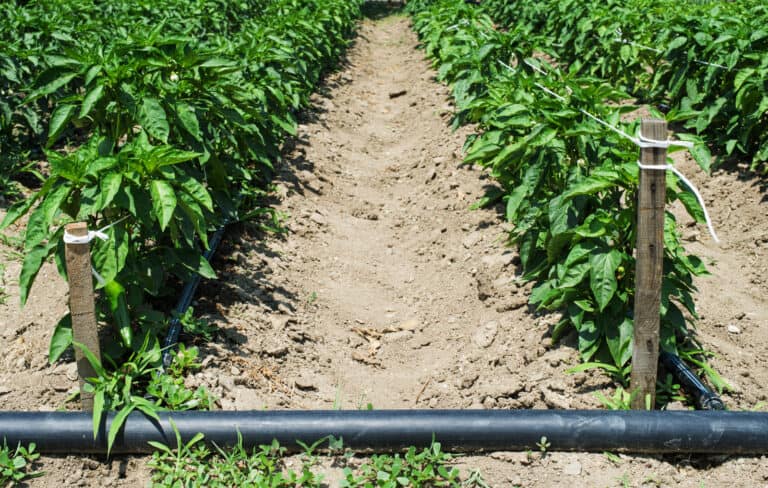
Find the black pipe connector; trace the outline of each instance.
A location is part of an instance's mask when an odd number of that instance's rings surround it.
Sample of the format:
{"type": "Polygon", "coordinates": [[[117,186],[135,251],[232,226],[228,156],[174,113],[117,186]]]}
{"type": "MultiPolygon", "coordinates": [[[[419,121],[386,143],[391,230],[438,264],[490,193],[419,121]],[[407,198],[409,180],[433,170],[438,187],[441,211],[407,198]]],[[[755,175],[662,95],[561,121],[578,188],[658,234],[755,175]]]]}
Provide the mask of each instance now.
{"type": "Polygon", "coordinates": [[[725,405],[719,396],[708,388],[688,366],[676,355],[663,351],[660,355],[660,360],[664,367],[679,381],[682,388],[692,396],[697,407],[703,410],[725,410],[725,405]]]}
{"type": "MultiPolygon", "coordinates": [[[[743,453],[768,454],[768,414],[756,412],[699,411],[511,410],[395,410],[357,411],[219,411],[161,412],[159,422],[136,411],[129,415],[112,448],[112,453],[147,453],[154,449],[147,443],[153,440],[176,448],[175,428],[184,443],[198,433],[204,433],[206,441],[222,447],[236,445],[240,433],[245,448],[270,444],[274,439],[290,451],[302,450],[297,441],[310,443],[331,435],[342,439],[345,447],[360,451],[398,451],[411,446],[426,447],[435,439],[448,451],[534,450],[545,435],[552,451],[610,451],[644,453],[695,453],[726,454],[743,453]]],[[[10,445],[34,443],[42,453],[105,453],[107,433],[115,414],[106,416],[94,440],[91,412],[0,412],[0,437],[10,445]]]]}

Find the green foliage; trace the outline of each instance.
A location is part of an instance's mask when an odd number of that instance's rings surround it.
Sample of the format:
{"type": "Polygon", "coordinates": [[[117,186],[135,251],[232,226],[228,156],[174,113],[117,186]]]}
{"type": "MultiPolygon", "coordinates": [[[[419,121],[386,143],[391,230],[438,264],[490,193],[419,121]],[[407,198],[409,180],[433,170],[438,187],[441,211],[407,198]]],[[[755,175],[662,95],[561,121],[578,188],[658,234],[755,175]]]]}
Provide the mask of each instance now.
{"type": "Polygon", "coordinates": [[[194,307],[188,307],[186,311],[179,317],[184,333],[208,342],[212,340],[219,329],[217,325],[205,319],[194,317],[194,307]]]}
{"type": "Polygon", "coordinates": [[[33,442],[27,447],[19,445],[14,451],[6,445],[5,440],[0,449],[0,486],[15,485],[21,482],[35,477],[42,476],[44,472],[30,472],[28,471],[32,463],[39,458],[40,454],[35,451],[36,447],[33,442]]]}
{"type": "MultiPolygon", "coordinates": [[[[515,225],[508,239],[518,246],[524,278],[537,281],[529,301],[540,309],[564,311],[565,319],[552,330],[555,341],[572,326],[578,334],[578,347],[584,362],[607,365],[623,383],[628,376],[632,349],[636,223],[636,196],[639,172],[637,165],[638,150],[634,144],[582,113],[582,109],[633,135],[638,125],[621,122],[621,115],[636,108],[627,104],[627,94],[591,77],[576,72],[559,69],[535,59],[522,57],[531,47],[525,37],[528,28],[516,24],[507,31],[498,31],[484,11],[457,0],[440,0],[414,14],[414,25],[428,54],[435,60],[440,78],[450,85],[456,102],[456,121],[477,123],[481,132],[467,138],[465,162],[485,166],[501,187],[485,203],[500,199],[506,204],[506,219],[515,225]],[[566,98],[559,99],[545,92],[545,88],[566,98]]],[[[667,214],[661,315],[663,349],[674,351],[690,336],[682,309],[695,319],[693,276],[706,273],[700,258],[686,254],[675,229],[673,215],[667,214]]],[[[667,202],[682,200],[694,217],[700,209],[673,176],[667,178],[667,202]]],[[[709,153],[699,138],[690,136],[697,146],[693,153],[703,167],[709,163],[709,153]]]]}
{"type": "MultiPolygon", "coordinates": [[[[346,47],[362,2],[341,0],[246,0],[242,2],[166,0],[149,5],[126,0],[103,2],[53,0],[49,2],[2,3],[0,13],[0,154],[24,159],[21,149],[48,160],[48,174],[39,190],[9,208],[0,230],[28,215],[24,238],[24,260],[19,280],[21,301],[25,302],[39,270],[46,259],[55,258],[63,275],[63,225],[73,221],[87,221],[91,230],[108,226],[105,239],[91,242],[94,267],[107,283],[99,302],[100,316],[113,323],[124,356],[134,351],[133,336],[143,334],[143,317],[154,312],[149,306],[173,291],[172,284],[185,281],[195,274],[214,279],[215,273],[203,256],[209,234],[223,223],[243,219],[266,219],[265,227],[277,228],[278,216],[262,204],[284,139],[295,133],[295,111],[307,104],[313,87],[346,47]]],[[[58,357],[72,339],[63,319],[53,336],[51,359],[58,357]]]]}
{"type": "MultiPolygon", "coordinates": [[[[180,347],[166,375],[157,374],[162,362],[158,337],[166,318],[152,307],[173,293],[177,284],[196,276],[215,278],[215,272],[203,255],[208,246],[208,234],[225,223],[245,219],[264,220],[263,228],[279,229],[279,215],[262,204],[285,138],[295,134],[295,112],[309,103],[309,95],[324,72],[331,68],[348,44],[362,0],[247,0],[232,2],[222,0],[139,2],[131,1],[52,0],[44,2],[0,2],[0,171],[5,179],[27,170],[43,181],[34,193],[9,207],[0,229],[28,217],[23,239],[23,260],[19,281],[21,301],[25,302],[44,261],[53,257],[65,278],[63,233],[66,223],[85,220],[91,230],[102,229],[104,234],[91,242],[92,264],[104,281],[97,305],[98,319],[114,324],[113,339],[104,343],[103,362],[77,343],[96,372],[84,389],[94,395],[94,437],[108,412],[115,412],[106,435],[110,450],[127,416],[136,409],[155,419],[159,410],[211,409],[214,401],[203,387],[191,390],[184,384],[185,371],[197,368],[197,348],[180,347]],[[24,164],[31,157],[48,160],[45,177],[24,164]]],[[[72,344],[72,324],[68,314],[60,320],[52,335],[48,358],[54,363],[72,344]]],[[[191,334],[211,339],[216,327],[193,318],[191,309],[179,318],[191,334]]],[[[9,191],[5,180],[0,179],[0,193],[9,191]]]]}
{"type": "Polygon", "coordinates": [[[547,53],[573,73],[583,76],[596,76],[617,84],[641,99],[669,107],[668,120],[677,122],[703,136],[714,145],[722,156],[737,155],[751,157],[754,168],[768,169],[768,121],[765,116],[768,105],[768,86],[764,83],[768,72],[768,30],[753,27],[765,25],[768,18],[768,7],[762,2],[753,1],[689,3],[683,8],[671,0],[589,1],[488,0],[483,2],[483,8],[502,24],[516,31],[522,24],[527,30],[525,42],[536,46],[536,50],[547,53]]]}
{"type": "MultiPolygon", "coordinates": [[[[286,451],[277,441],[249,450],[243,447],[242,437],[238,435],[238,444],[226,449],[215,445],[211,448],[205,444],[203,434],[198,434],[184,444],[176,429],[176,450],[158,442],[149,442],[156,450],[149,464],[152,469],[153,486],[196,486],[227,487],[232,486],[276,488],[287,487],[313,487],[328,486],[323,480],[323,475],[317,473],[320,457],[315,451],[328,440],[327,452],[329,457],[333,457],[335,465],[348,463],[353,454],[347,451],[339,458],[343,448],[343,440],[330,437],[321,439],[312,444],[297,443],[303,447],[299,470],[288,469],[284,459],[286,451]]],[[[348,488],[452,487],[475,488],[488,488],[479,471],[473,469],[467,478],[462,481],[459,470],[449,466],[453,458],[450,454],[443,452],[439,443],[433,442],[431,446],[422,450],[412,447],[403,454],[381,454],[372,456],[356,469],[344,468],[344,478],[337,486],[348,488]]]]}
{"type": "Polygon", "coordinates": [[[271,445],[254,448],[250,453],[242,446],[242,437],[238,436],[238,443],[227,451],[215,445],[215,451],[211,451],[203,442],[203,434],[198,434],[184,444],[176,430],[177,450],[156,442],[149,443],[157,449],[149,463],[153,471],[152,476],[153,486],[216,487],[229,487],[233,486],[252,487],[286,488],[299,486],[306,487],[321,487],[322,477],[311,471],[314,459],[311,450],[305,452],[301,472],[286,469],[283,459],[285,451],[275,440],[271,445]]]}
{"type": "Polygon", "coordinates": [[[94,439],[97,435],[104,417],[109,412],[116,412],[109,426],[107,437],[108,452],[128,415],[136,409],[157,420],[157,412],[167,410],[212,409],[214,400],[204,388],[200,387],[193,391],[184,386],[184,374],[189,370],[198,368],[196,361],[198,352],[196,348],[186,348],[181,345],[172,365],[164,375],[156,374],[160,367],[162,356],[158,340],[150,334],[145,334],[143,344],[119,365],[114,363],[107,354],[106,359],[113,366],[109,370],[83,345],[75,343],[76,347],[80,348],[96,373],[96,377],[86,379],[85,391],[94,395],[93,418],[94,439]],[[153,397],[149,400],[142,395],[145,390],[153,397]]]}
{"type": "Polygon", "coordinates": [[[349,488],[356,487],[373,488],[371,487],[392,488],[411,486],[443,486],[460,487],[460,470],[447,464],[453,459],[451,455],[442,451],[440,443],[434,441],[431,446],[422,450],[411,447],[402,457],[398,454],[390,455],[386,454],[372,456],[369,462],[362,465],[356,473],[349,468],[345,468],[345,481],[341,483],[341,487],[349,488]]]}

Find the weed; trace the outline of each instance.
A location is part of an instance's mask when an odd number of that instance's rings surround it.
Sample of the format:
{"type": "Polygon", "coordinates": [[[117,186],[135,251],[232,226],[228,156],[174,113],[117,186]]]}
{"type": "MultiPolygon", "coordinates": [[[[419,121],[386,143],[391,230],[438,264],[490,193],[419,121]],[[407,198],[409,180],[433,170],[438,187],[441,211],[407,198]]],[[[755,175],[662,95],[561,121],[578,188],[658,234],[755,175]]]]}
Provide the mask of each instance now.
{"type": "Polygon", "coordinates": [[[607,397],[600,392],[596,392],[595,396],[603,405],[606,409],[613,410],[631,410],[631,403],[635,395],[625,390],[619,386],[611,397],[607,397]]]}
{"type": "Polygon", "coordinates": [[[484,480],[480,471],[476,469],[472,469],[466,480],[461,483],[462,488],[491,488],[484,480]]]}
{"type": "Polygon", "coordinates": [[[152,470],[152,482],[155,487],[175,486],[216,488],[237,486],[250,487],[293,488],[300,486],[308,488],[321,486],[322,476],[316,474],[311,470],[316,458],[312,452],[318,445],[306,446],[300,473],[287,469],[284,462],[285,449],[276,441],[269,445],[264,445],[249,451],[243,447],[242,436],[238,435],[238,443],[227,451],[216,445],[213,453],[203,442],[204,436],[198,433],[186,443],[182,443],[182,439],[174,424],[177,448],[173,449],[161,443],[151,442],[150,444],[157,449],[149,463],[152,470]]]}
{"type": "Polygon", "coordinates": [[[0,447],[0,486],[5,486],[8,484],[15,484],[25,480],[43,475],[43,472],[29,472],[28,470],[33,462],[39,458],[39,453],[35,452],[36,446],[33,442],[27,447],[19,445],[15,450],[11,450],[4,441],[1,449],[0,447]]]}
{"type": "Polygon", "coordinates": [[[212,341],[219,329],[217,325],[211,323],[207,320],[202,318],[198,318],[194,316],[194,311],[193,307],[188,307],[186,311],[179,318],[182,325],[182,329],[185,333],[193,336],[197,336],[207,342],[212,341]]]}
{"type": "Polygon", "coordinates": [[[94,439],[103,416],[110,411],[117,412],[110,425],[107,442],[109,452],[119,431],[128,415],[134,410],[138,410],[153,418],[158,419],[157,412],[168,409],[211,409],[214,401],[202,386],[193,392],[184,386],[183,375],[187,370],[196,368],[197,349],[180,346],[179,351],[176,356],[177,361],[169,367],[168,375],[157,375],[161,359],[161,351],[157,339],[147,334],[141,346],[120,365],[114,364],[108,355],[105,355],[106,360],[112,363],[113,370],[106,370],[102,363],[83,344],[75,343],[81,350],[97,374],[95,378],[88,378],[84,390],[94,394],[93,421],[94,439]],[[154,400],[149,400],[140,394],[143,389],[154,396],[154,400]]]}
{"type": "Polygon", "coordinates": [[[345,479],[341,484],[341,488],[366,487],[374,487],[391,488],[407,486],[441,486],[460,487],[459,469],[452,467],[447,464],[453,459],[451,455],[442,451],[440,443],[434,441],[431,446],[420,451],[411,446],[403,456],[399,454],[389,455],[373,455],[368,462],[362,465],[356,474],[349,468],[344,468],[345,479]]]}
{"type": "Polygon", "coordinates": [[[542,436],[539,442],[536,443],[543,457],[546,455],[547,451],[551,445],[546,436],[542,436]]]}
{"type": "Polygon", "coordinates": [[[608,451],[604,451],[603,454],[609,461],[616,465],[620,465],[622,461],[620,457],[616,454],[612,453],[608,451]]]}

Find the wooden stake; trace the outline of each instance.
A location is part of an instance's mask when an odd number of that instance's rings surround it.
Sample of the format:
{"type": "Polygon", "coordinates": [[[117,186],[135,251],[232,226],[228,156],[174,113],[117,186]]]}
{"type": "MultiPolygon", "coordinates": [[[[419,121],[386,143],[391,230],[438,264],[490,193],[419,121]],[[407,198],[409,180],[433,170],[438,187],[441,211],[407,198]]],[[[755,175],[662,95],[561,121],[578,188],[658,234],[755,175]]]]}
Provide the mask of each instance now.
{"type": "MultiPolygon", "coordinates": [[[[661,291],[663,271],[666,170],[641,169],[638,198],[636,261],[636,288],[634,308],[634,336],[630,390],[636,394],[632,401],[632,409],[646,409],[646,396],[650,395],[651,406],[655,405],[655,395],[659,349],[661,291]]],[[[655,119],[641,121],[641,133],[643,137],[655,140],[667,140],[667,121],[655,119]]],[[[642,148],[640,161],[644,165],[666,165],[667,152],[666,148],[642,148]]]]}
{"type": "MultiPolygon", "coordinates": [[[[92,277],[92,268],[89,243],[77,244],[66,243],[65,248],[66,265],[69,284],[69,301],[73,333],[73,340],[82,344],[101,361],[101,355],[95,310],[94,291],[92,277]]],[[[85,378],[96,377],[96,372],[77,346],[75,351],[80,387],[82,408],[89,411],[93,409],[93,395],[84,391],[85,378]]],[[[65,232],[76,237],[87,236],[88,232],[87,224],[83,222],[67,224],[65,232]]]]}

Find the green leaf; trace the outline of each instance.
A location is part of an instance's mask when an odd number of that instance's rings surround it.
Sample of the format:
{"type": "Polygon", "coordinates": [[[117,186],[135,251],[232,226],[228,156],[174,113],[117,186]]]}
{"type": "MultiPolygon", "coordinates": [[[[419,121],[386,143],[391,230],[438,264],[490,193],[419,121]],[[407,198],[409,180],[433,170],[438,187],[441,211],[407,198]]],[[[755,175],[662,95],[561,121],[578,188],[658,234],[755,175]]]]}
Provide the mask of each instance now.
{"type": "Polygon", "coordinates": [[[106,371],[103,366],[100,360],[83,344],[73,340],[73,345],[79,349],[90,364],[92,366],[98,377],[102,378],[108,376],[106,371]]]}
{"type": "Polygon", "coordinates": [[[121,188],[123,177],[122,173],[115,172],[104,175],[100,183],[100,191],[99,202],[97,211],[101,211],[109,206],[121,188]]]}
{"type": "Polygon", "coordinates": [[[71,72],[59,77],[55,76],[62,71],[58,68],[54,68],[44,73],[37,81],[36,84],[45,83],[44,85],[30,93],[25,101],[28,103],[42,96],[45,96],[51,94],[68,83],[73,79],[78,76],[78,73],[73,73],[71,72]]]}
{"type": "Polygon", "coordinates": [[[56,107],[51,116],[49,127],[47,143],[47,147],[49,147],[54,143],[74,114],[76,110],[75,104],[61,104],[56,107]]]}
{"type": "Polygon", "coordinates": [[[599,248],[592,251],[589,258],[590,270],[590,287],[598,305],[599,311],[602,312],[608,304],[615,293],[617,288],[617,282],[615,274],[618,267],[622,261],[622,255],[619,251],[614,249],[610,251],[604,248],[599,248]]]}
{"type": "Polygon", "coordinates": [[[20,298],[22,306],[26,304],[31,286],[43,263],[50,251],[50,245],[40,244],[31,249],[25,250],[25,253],[19,280],[20,298]]]}
{"type": "Polygon", "coordinates": [[[50,228],[53,224],[53,220],[57,212],[69,194],[71,188],[67,183],[58,187],[48,194],[39,206],[31,214],[27,224],[24,246],[25,250],[31,249],[46,240],[50,234],[50,228]]]}
{"type": "Polygon", "coordinates": [[[580,284],[590,271],[590,266],[588,262],[584,262],[568,267],[565,272],[563,277],[559,281],[557,286],[560,288],[575,288],[580,284]]]}
{"type": "Polygon", "coordinates": [[[173,215],[177,202],[174,189],[167,181],[161,180],[153,180],[150,185],[150,191],[152,198],[152,202],[154,213],[160,224],[161,230],[165,230],[173,215]]]}
{"type": "Polygon", "coordinates": [[[185,131],[187,131],[196,141],[202,141],[202,134],[200,128],[198,119],[195,112],[195,108],[191,105],[187,103],[182,102],[177,104],[176,108],[176,112],[178,119],[185,131]]]}
{"type": "Polygon", "coordinates": [[[68,312],[56,325],[49,346],[49,363],[52,364],[56,362],[67,348],[72,345],[73,336],[72,327],[71,316],[68,312]]]}
{"type": "Polygon", "coordinates": [[[196,271],[203,277],[209,279],[216,279],[216,274],[214,270],[208,261],[201,255],[196,271]]]}
{"type": "MultiPolygon", "coordinates": [[[[30,208],[34,205],[43,192],[42,190],[27,198],[21,199],[13,204],[8,210],[0,226],[0,230],[4,229],[15,222],[29,211],[30,208]]],[[[54,179],[49,178],[46,182],[46,192],[54,182],[54,179]]]]}
{"type": "Polygon", "coordinates": [[[603,190],[616,186],[616,182],[602,178],[594,177],[590,177],[582,180],[575,184],[568,187],[566,191],[562,195],[562,199],[565,200],[573,198],[580,195],[591,195],[603,190]]]}
{"type": "Polygon", "coordinates": [[[736,73],[734,80],[734,90],[739,90],[744,82],[755,73],[755,69],[747,68],[741,70],[736,73]]]}
{"type": "Polygon", "coordinates": [[[177,180],[186,193],[187,193],[198,203],[213,213],[213,202],[209,193],[203,185],[196,179],[188,175],[184,174],[179,176],[177,180]]]}
{"type": "Polygon", "coordinates": [[[694,218],[697,223],[705,223],[705,218],[703,210],[694,194],[688,191],[682,191],[676,195],[692,218],[694,218]]]}
{"type": "Polygon", "coordinates": [[[157,99],[151,98],[145,98],[142,103],[138,115],[138,122],[148,134],[164,143],[168,143],[169,130],[169,126],[166,113],[157,99]]]}
{"type": "Polygon", "coordinates": [[[514,223],[517,219],[518,210],[529,192],[529,188],[523,184],[516,186],[509,196],[506,207],[506,218],[508,222],[514,223]]]}
{"type": "Polygon", "coordinates": [[[94,394],[93,413],[92,417],[93,429],[93,435],[96,440],[98,433],[99,428],[102,419],[105,413],[104,409],[105,403],[105,391],[102,389],[98,389],[94,394]]]}
{"type": "Polygon", "coordinates": [[[578,329],[578,347],[583,360],[587,361],[593,357],[599,347],[601,334],[594,321],[590,320],[588,321],[584,321],[578,329]]]}
{"type": "Polygon", "coordinates": [[[110,424],[107,443],[108,453],[109,454],[113,445],[117,435],[125,422],[125,421],[128,416],[136,407],[133,403],[125,406],[115,415],[110,424]]]}
{"type": "Polygon", "coordinates": [[[78,117],[82,119],[89,115],[92,110],[102,97],[104,92],[104,84],[100,84],[88,92],[86,96],[84,97],[78,117]]]}
{"type": "Polygon", "coordinates": [[[604,327],[605,331],[606,339],[610,353],[616,365],[620,367],[625,365],[630,358],[632,353],[633,327],[632,319],[626,317],[618,324],[604,327]]]}

